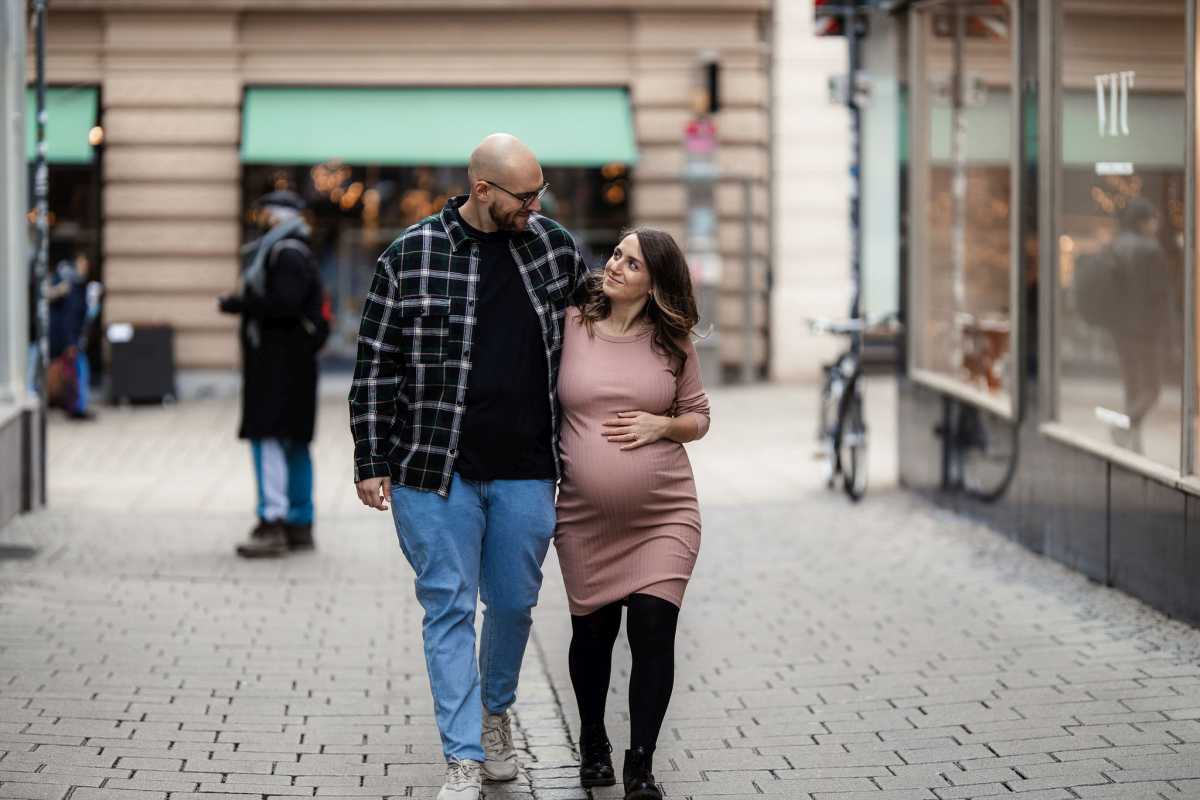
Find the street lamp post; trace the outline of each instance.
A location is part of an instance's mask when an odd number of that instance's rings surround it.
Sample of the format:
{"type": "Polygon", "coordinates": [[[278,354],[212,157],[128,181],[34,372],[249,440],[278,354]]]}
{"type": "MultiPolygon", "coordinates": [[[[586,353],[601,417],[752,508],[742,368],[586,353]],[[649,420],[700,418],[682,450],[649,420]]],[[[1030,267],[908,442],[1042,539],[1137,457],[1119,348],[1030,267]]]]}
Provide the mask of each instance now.
{"type": "MultiPolygon", "coordinates": [[[[844,26],[847,43],[848,64],[845,96],[850,126],[849,209],[852,291],[849,313],[850,319],[855,320],[861,316],[862,295],[861,230],[861,112],[858,86],[862,47],[860,26],[864,18],[860,13],[856,2],[847,2],[844,7],[844,26]]],[[[862,332],[852,333],[851,345],[856,352],[862,349],[862,332]]]]}

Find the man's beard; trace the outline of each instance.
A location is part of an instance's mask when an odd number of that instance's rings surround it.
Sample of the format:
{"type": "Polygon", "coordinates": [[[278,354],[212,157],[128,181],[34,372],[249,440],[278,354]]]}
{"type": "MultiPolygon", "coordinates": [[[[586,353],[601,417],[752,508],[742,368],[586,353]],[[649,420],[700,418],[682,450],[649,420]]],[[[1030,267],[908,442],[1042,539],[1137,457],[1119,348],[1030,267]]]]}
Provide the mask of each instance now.
{"type": "Polygon", "coordinates": [[[506,232],[517,232],[522,228],[518,224],[518,218],[527,219],[526,212],[519,210],[510,213],[506,215],[501,215],[497,213],[494,207],[488,206],[488,212],[492,222],[496,225],[498,230],[506,232]]]}

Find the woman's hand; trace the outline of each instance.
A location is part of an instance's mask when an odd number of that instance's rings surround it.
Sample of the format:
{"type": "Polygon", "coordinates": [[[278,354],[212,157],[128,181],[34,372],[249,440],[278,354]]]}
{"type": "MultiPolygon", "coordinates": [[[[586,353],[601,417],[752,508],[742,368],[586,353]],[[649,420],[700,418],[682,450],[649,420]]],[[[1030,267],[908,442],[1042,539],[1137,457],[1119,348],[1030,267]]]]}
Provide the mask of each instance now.
{"type": "Polygon", "coordinates": [[[654,415],[640,411],[630,411],[620,412],[614,418],[604,422],[602,434],[608,441],[622,444],[621,450],[631,450],[658,441],[666,436],[673,418],[654,415]]]}

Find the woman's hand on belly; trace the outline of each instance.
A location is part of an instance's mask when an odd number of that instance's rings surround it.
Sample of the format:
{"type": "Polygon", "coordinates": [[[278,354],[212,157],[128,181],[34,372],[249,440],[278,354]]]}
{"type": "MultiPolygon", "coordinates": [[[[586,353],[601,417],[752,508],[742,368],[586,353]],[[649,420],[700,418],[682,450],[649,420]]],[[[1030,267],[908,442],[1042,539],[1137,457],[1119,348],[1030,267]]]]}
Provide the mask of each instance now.
{"type": "Polygon", "coordinates": [[[608,442],[621,445],[620,450],[632,450],[660,440],[667,437],[673,418],[651,414],[643,411],[617,412],[616,416],[604,422],[601,432],[608,442]]]}

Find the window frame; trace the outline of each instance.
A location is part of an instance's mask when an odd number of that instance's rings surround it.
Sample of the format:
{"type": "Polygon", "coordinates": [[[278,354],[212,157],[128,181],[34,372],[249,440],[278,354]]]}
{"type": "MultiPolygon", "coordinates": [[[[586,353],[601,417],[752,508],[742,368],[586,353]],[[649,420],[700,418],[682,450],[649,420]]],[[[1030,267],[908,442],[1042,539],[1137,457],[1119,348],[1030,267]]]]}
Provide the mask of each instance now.
{"type": "Polygon", "coordinates": [[[914,5],[910,16],[908,30],[910,59],[908,68],[910,124],[909,196],[910,220],[908,287],[909,309],[907,368],[908,376],[916,383],[987,411],[1010,422],[1019,422],[1022,416],[1025,378],[1022,291],[1021,199],[1022,195],[1024,109],[1021,73],[1023,0],[1014,0],[1009,4],[1010,96],[1009,209],[1009,336],[1010,382],[1003,394],[997,396],[952,377],[921,366],[922,345],[917,332],[928,316],[922,290],[927,286],[927,259],[925,255],[928,221],[918,210],[927,208],[929,160],[928,87],[926,80],[926,60],[927,14],[937,8],[969,3],[969,0],[926,0],[914,5]]]}
{"type": "Polygon", "coordinates": [[[1186,3],[1187,53],[1185,85],[1186,105],[1185,201],[1187,208],[1185,219],[1184,317],[1185,335],[1183,389],[1183,427],[1181,465],[1182,474],[1196,484],[1196,491],[1200,492],[1200,478],[1197,474],[1197,427],[1200,423],[1200,401],[1197,396],[1198,356],[1197,339],[1200,334],[1197,305],[1197,214],[1196,174],[1198,141],[1196,128],[1197,116],[1197,92],[1200,88],[1197,79],[1197,15],[1200,0],[1191,0],[1186,3]]]}

